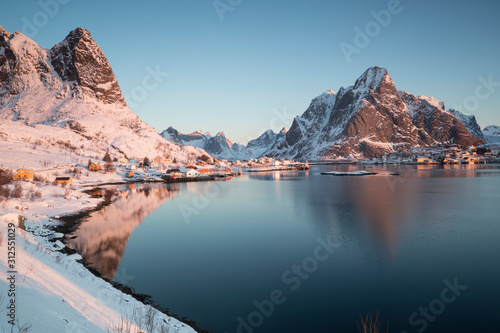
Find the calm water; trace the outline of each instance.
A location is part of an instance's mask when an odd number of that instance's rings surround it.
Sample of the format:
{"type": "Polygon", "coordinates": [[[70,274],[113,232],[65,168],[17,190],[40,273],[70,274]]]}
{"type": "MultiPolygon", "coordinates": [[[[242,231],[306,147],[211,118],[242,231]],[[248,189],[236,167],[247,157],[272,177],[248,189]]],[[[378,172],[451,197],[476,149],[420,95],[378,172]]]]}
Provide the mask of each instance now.
{"type": "Polygon", "coordinates": [[[357,323],[360,316],[378,310],[384,329],[388,324],[390,332],[487,332],[498,330],[497,319],[500,315],[500,165],[458,166],[453,168],[409,167],[313,166],[310,171],[250,174],[226,182],[194,183],[175,185],[158,184],[151,187],[121,188],[112,205],[95,214],[80,227],[72,244],[106,276],[131,286],[138,292],[152,295],[157,302],[182,316],[187,316],[200,323],[200,327],[216,332],[358,332],[357,323]],[[375,176],[339,177],[319,175],[322,170],[356,170],[360,167],[381,173],[375,176]]]}

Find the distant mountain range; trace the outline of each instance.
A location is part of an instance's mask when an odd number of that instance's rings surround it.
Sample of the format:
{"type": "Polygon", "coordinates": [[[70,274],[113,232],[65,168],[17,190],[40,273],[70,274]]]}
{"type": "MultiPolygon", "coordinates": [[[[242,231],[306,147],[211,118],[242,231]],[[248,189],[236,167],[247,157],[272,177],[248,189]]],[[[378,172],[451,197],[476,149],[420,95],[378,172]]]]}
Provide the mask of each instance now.
{"type": "Polygon", "coordinates": [[[231,142],[222,132],[213,135],[199,131],[184,135],[171,127],[159,134],[135,115],[127,105],[109,62],[88,31],[80,27],[71,31],[65,39],[49,50],[42,49],[37,43],[19,32],[11,34],[0,26],[0,134],[8,139],[14,133],[23,133],[28,141],[43,130],[45,142],[62,142],[71,138],[69,145],[87,155],[100,155],[109,150],[113,156],[125,156],[140,159],[144,157],[167,156],[182,161],[193,160],[206,153],[220,159],[243,160],[265,156],[306,160],[346,158],[359,159],[375,157],[417,146],[452,143],[466,146],[500,142],[498,126],[489,126],[481,131],[474,116],[465,115],[456,110],[445,110],[444,103],[431,97],[417,96],[405,91],[398,91],[385,68],[373,67],[365,71],[352,86],[340,88],[337,93],[330,90],[313,99],[308,109],[294,120],[288,132],[285,128],[278,133],[269,130],[246,145],[231,142]]]}
{"type": "Polygon", "coordinates": [[[62,142],[72,138],[70,144],[82,153],[102,156],[108,149],[113,156],[125,156],[140,159],[144,157],[167,156],[181,160],[193,159],[205,153],[201,149],[189,147],[181,148],[164,139],[151,127],[142,121],[127,106],[111,66],[100,48],[87,30],[80,28],[71,31],[65,39],[49,50],[43,49],[35,42],[19,32],[11,34],[0,26],[0,131],[9,138],[9,133],[24,133],[26,138],[39,139],[35,135],[43,128],[45,141],[62,142]],[[50,130],[56,126],[58,130],[50,130]]]}
{"type": "Polygon", "coordinates": [[[500,126],[492,125],[485,127],[482,132],[486,141],[489,143],[494,144],[500,144],[500,126]]]}
{"type": "Polygon", "coordinates": [[[179,144],[200,147],[216,157],[233,160],[238,159],[242,160],[264,156],[304,160],[335,159],[342,158],[359,159],[380,157],[385,154],[405,150],[411,147],[453,143],[463,146],[500,142],[497,126],[489,126],[482,132],[474,115],[466,115],[454,109],[446,111],[444,102],[431,97],[417,96],[405,91],[398,91],[386,69],[381,67],[371,67],[358,78],[353,86],[341,87],[337,93],[330,90],[313,99],[309,107],[303,115],[295,118],[289,131],[284,130],[277,134],[269,130],[259,138],[251,141],[245,146],[231,143],[222,132],[215,136],[199,131],[189,134],[182,134],[171,127],[160,134],[166,139],[179,144]]]}
{"type": "Polygon", "coordinates": [[[275,133],[269,129],[256,139],[250,141],[246,146],[238,143],[233,143],[225,136],[224,132],[220,132],[213,136],[207,132],[205,133],[200,130],[189,134],[183,134],[171,127],[161,133],[161,136],[170,141],[182,145],[189,145],[203,149],[211,155],[219,159],[238,160],[247,160],[260,157],[265,155],[285,139],[287,131],[284,127],[279,133],[275,133]]]}

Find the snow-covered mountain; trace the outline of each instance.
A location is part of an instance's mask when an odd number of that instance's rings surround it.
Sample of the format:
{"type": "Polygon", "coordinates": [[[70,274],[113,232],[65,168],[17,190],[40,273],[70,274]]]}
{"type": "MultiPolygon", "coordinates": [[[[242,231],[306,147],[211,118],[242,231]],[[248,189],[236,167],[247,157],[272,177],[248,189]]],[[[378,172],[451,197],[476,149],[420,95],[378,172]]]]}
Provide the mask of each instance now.
{"type": "Polygon", "coordinates": [[[488,125],[490,126],[485,127],[482,132],[486,141],[489,143],[495,143],[500,144],[500,126],[492,125],[488,125]]]}
{"type": "Polygon", "coordinates": [[[480,127],[478,124],[474,115],[468,115],[464,114],[461,112],[453,109],[449,109],[448,112],[450,113],[462,122],[468,131],[477,138],[482,140],[486,140],[482,132],[480,127]]]}
{"type": "MultiPolygon", "coordinates": [[[[140,159],[146,156],[153,157],[158,155],[174,157],[181,161],[194,158],[206,152],[189,147],[180,148],[164,139],[151,127],[139,119],[127,106],[111,66],[100,48],[87,30],[80,28],[71,31],[65,39],[49,50],[42,49],[37,43],[19,32],[11,34],[0,27],[0,124],[7,136],[10,128],[23,131],[27,138],[41,131],[32,131],[35,127],[43,129],[49,139],[53,133],[50,128],[57,127],[68,130],[68,137],[74,138],[74,134],[78,134],[78,140],[72,139],[71,144],[81,152],[89,154],[99,155],[109,148],[111,155],[133,157],[140,159]]],[[[59,135],[55,140],[65,140],[59,135]]]]}
{"type": "Polygon", "coordinates": [[[271,130],[268,130],[256,139],[249,141],[247,145],[244,150],[248,157],[246,159],[254,158],[258,158],[265,155],[272,150],[286,138],[287,128],[282,128],[279,133],[275,133],[271,130]]]}
{"type": "Polygon", "coordinates": [[[284,140],[266,155],[274,157],[285,157],[299,159],[321,159],[379,157],[385,154],[415,146],[426,146],[438,143],[454,143],[462,145],[476,145],[484,143],[469,132],[461,121],[444,109],[444,104],[432,97],[416,96],[404,91],[398,91],[386,69],[379,67],[372,67],[365,71],[357,80],[353,86],[341,87],[337,93],[330,90],[315,98],[302,116],[296,117],[284,140]]]}
{"type": "Polygon", "coordinates": [[[269,129],[256,139],[252,140],[245,146],[239,143],[233,143],[225,136],[224,132],[220,132],[213,136],[208,132],[204,133],[203,131],[199,130],[189,134],[182,134],[172,127],[167,128],[169,129],[163,131],[160,135],[170,141],[182,145],[188,145],[203,149],[211,155],[219,159],[236,160],[246,160],[254,158],[258,158],[264,155],[284,140],[287,131],[284,127],[279,133],[275,133],[269,129]]]}

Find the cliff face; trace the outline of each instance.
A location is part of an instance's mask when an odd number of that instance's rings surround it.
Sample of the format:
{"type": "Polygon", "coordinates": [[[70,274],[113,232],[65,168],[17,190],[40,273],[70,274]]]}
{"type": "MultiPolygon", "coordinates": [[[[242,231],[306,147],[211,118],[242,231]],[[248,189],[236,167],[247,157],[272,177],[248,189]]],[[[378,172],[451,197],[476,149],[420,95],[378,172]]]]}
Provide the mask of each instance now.
{"type": "Polygon", "coordinates": [[[462,145],[482,144],[482,141],[470,134],[460,120],[444,110],[444,105],[431,98],[415,96],[405,92],[399,92],[385,68],[375,67],[368,69],[352,86],[340,88],[337,94],[330,90],[314,99],[303,115],[295,118],[285,140],[268,154],[270,156],[302,159],[379,157],[387,153],[419,145],[426,146],[431,144],[452,142],[462,145]]]}
{"type": "Polygon", "coordinates": [[[83,88],[84,93],[90,96],[95,96],[98,100],[108,104],[115,103],[125,104],[125,100],[122,94],[119,86],[112,69],[101,49],[92,38],[89,32],[82,28],[78,28],[70,33],[61,43],[56,44],[49,52],[49,58],[55,71],[63,81],[69,82],[73,81],[83,88]]]}

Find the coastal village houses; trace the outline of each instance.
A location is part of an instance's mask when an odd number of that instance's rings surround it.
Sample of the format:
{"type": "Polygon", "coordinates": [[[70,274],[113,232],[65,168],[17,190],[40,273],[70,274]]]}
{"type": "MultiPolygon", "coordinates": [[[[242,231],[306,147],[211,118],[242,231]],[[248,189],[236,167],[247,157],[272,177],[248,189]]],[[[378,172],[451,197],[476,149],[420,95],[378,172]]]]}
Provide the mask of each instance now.
{"type": "Polygon", "coordinates": [[[195,177],[199,175],[199,172],[197,170],[193,169],[188,169],[187,173],[186,171],[186,176],[189,177],[195,177]]]}
{"type": "Polygon", "coordinates": [[[182,174],[182,172],[178,169],[169,169],[167,172],[168,175],[173,176],[181,176],[182,174]]]}
{"type": "Polygon", "coordinates": [[[65,177],[56,177],[55,182],[59,185],[72,185],[72,178],[71,176],[67,176],[65,177]]]}
{"type": "Polygon", "coordinates": [[[19,180],[28,181],[32,181],[34,178],[34,174],[33,170],[31,170],[24,168],[20,168],[13,176],[13,180],[19,180]]]}
{"type": "Polygon", "coordinates": [[[97,171],[101,170],[101,166],[100,163],[92,162],[89,166],[89,171],[97,171]]]}

